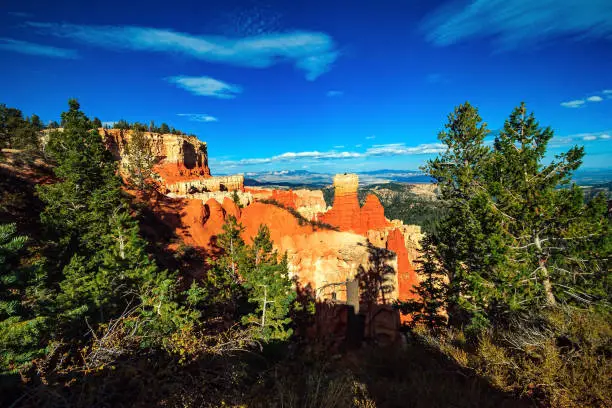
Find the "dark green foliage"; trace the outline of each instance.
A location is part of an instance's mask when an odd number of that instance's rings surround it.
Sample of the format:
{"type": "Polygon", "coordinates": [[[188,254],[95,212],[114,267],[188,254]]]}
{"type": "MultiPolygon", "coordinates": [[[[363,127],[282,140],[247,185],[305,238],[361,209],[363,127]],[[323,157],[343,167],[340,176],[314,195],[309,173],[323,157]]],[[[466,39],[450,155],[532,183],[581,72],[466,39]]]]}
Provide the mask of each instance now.
{"type": "Polygon", "coordinates": [[[251,304],[256,305],[254,311],[243,317],[243,322],[259,326],[259,332],[262,339],[266,341],[277,340],[288,340],[294,331],[287,326],[292,322],[289,316],[290,309],[297,295],[292,287],[292,283],[288,275],[288,264],[286,255],[279,259],[279,255],[273,248],[273,244],[270,238],[270,232],[267,226],[261,225],[256,236],[247,251],[247,264],[240,271],[244,286],[248,294],[248,300],[251,304]]]}
{"type": "Polygon", "coordinates": [[[448,207],[448,216],[443,219],[427,246],[421,269],[426,281],[439,281],[443,276],[445,291],[431,290],[424,298],[421,310],[445,304],[452,325],[467,324],[470,330],[479,331],[495,322],[506,321],[515,313],[554,304],[559,300],[584,304],[606,301],[610,290],[610,278],[605,270],[605,257],[610,251],[609,222],[606,218],[603,198],[585,204],[580,189],[568,185],[573,171],[579,167],[583,153],[582,148],[572,148],[548,164],[543,164],[547,144],[553,135],[550,128],[541,129],[532,114],[527,116],[524,104],[515,109],[490,149],[483,141],[488,132],[475,108],[467,103],[455,109],[439,138],[447,147],[447,152],[428,162],[425,169],[438,183],[441,195],[448,207]]]}
{"type": "Polygon", "coordinates": [[[35,114],[32,114],[28,121],[34,130],[39,131],[43,129],[44,127],[42,121],[41,121],[39,116],[35,114]]]}
{"type": "Polygon", "coordinates": [[[232,193],[232,200],[236,205],[239,208],[243,208],[243,205],[241,204],[239,196],[237,190],[234,190],[232,193]]]}
{"type": "Polygon", "coordinates": [[[78,102],[69,100],[69,111],[63,113],[64,131],[52,133],[49,141],[48,152],[57,163],[54,172],[61,181],[55,184],[38,187],[39,194],[46,206],[41,218],[57,248],[48,265],[58,280],[58,293],[55,299],[54,309],[66,329],[73,330],[84,324],[86,318],[91,322],[103,322],[116,315],[150,292],[159,288],[157,268],[144,251],[145,244],[138,234],[138,226],[129,214],[127,203],[121,194],[120,180],[116,174],[116,165],[97,131],[90,129],[90,122],[80,110],[78,102]]]}
{"type": "Polygon", "coordinates": [[[0,148],[24,149],[31,150],[37,150],[39,146],[38,136],[38,132],[42,127],[40,119],[37,115],[33,115],[32,119],[28,118],[24,119],[22,112],[18,109],[8,107],[4,104],[0,104],[0,148]]]}
{"type": "Polygon", "coordinates": [[[162,123],[159,128],[159,133],[163,134],[167,134],[170,133],[170,128],[166,123],[162,123]]]}
{"type": "Polygon", "coordinates": [[[116,129],[126,130],[130,129],[131,125],[125,120],[123,119],[119,119],[121,120],[117,121],[113,124],[113,128],[116,129]]]}
{"type": "Polygon", "coordinates": [[[36,316],[32,306],[34,291],[38,285],[36,281],[41,276],[37,273],[37,266],[21,264],[25,253],[24,248],[28,238],[16,234],[16,224],[2,224],[0,228],[0,292],[2,296],[0,300],[0,376],[8,372],[15,372],[43,352],[40,338],[44,329],[46,319],[42,316],[36,316]]]}
{"type": "Polygon", "coordinates": [[[212,314],[219,314],[235,317],[239,307],[244,301],[244,293],[240,284],[240,267],[246,263],[247,247],[240,235],[244,229],[233,216],[229,216],[223,227],[223,232],[217,236],[216,244],[222,251],[219,257],[213,261],[210,269],[201,284],[205,302],[211,310],[216,311],[212,314]]]}
{"type": "Polygon", "coordinates": [[[103,127],[102,124],[101,120],[99,118],[95,117],[91,123],[93,129],[98,129],[103,127]]]}
{"type": "Polygon", "coordinates": [[[435,236],[428,235],[421,241],[422,249],[422,255],[420,259],[416,261],[416,267],[423,278],[413,292],[417,298],[396,304],[403,314],[410,314],[412,319],[410,323],[411,327],[425,325],[429,330],[434,331],[444,327],[446,323],[446,319],[443,314],[447,307],[446,298],[448,288],[444,279],[444,275],[440,269],[436,266],[437,255],[435,251],[436,247],[434,243],[435,236]]]}

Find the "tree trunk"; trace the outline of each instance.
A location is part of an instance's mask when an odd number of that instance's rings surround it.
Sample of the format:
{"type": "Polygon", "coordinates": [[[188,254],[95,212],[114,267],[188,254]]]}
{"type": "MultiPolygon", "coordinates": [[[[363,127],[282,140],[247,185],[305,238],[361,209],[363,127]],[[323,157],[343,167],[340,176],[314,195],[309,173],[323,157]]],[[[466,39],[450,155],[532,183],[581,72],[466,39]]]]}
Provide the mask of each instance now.
{"type": "Polygon", "coordinates": [[[542,271],[543,280],[543,284],[546,298],[546,303],[548,306],[552,306],[556,305],[556,300],[553,292],[548,270],[545,265],[546,260],[540,260],[540,267],[542,271]]]}

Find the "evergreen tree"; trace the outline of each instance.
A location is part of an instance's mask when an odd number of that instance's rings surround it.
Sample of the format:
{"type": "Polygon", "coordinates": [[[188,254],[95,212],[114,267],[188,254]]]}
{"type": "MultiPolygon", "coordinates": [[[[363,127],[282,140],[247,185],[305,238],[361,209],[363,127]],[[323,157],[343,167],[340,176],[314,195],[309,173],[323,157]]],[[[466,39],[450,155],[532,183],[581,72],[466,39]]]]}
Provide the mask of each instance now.
{"type": "Polygon", "coordinates": [[[447,287],[444,274],[437,266],[437,255],[435,251],[434,236],[428,234],[421,242],[422,247],[421,250],[422,255],[420,259],[416,261],[418,270],[422,278],[413,291],[415,298],[396,304],[402,313],[411,315],[410,325],[413,326],[423,324],[431,330],[435,330],[444,326],[446,322],[444,315],[447,305],[447,287]]]}
{"type": "Polygon", "coordinates": [[[120,120],[114,123],[113,126],[114,129],[129,130],[131,126],[130,125],[126,120],[122,119],[120,119],[120,120]]]}
{"type": "Polygon", "coordinates": [[[168,134],[170,133],[170,129],[168,125],[166,123],[162,123],[159,129],[159,133],[164,134],[168,134]]]}
{"type": "Polygon", "coordinates": [[[15,372],[35,357],[43,352],[41,338],[45,325],[45,317],[37,316],[29,305],[32,301],[29,290],[35,286],[34,266],[25,266],[20,263],[27,237],[16,235],[16,224],[10,224],[0,225],[0,292],[2,296],[0,300],[0,375],[9,372],[15,372]]]}
{"type": "Polygon", "coordinates": [[[34,130],[38,131],[42,130],[44,126],[43,127],[42,121],[41,121],[39,116],[35,114],[33,114],[30,118],[30,123],[34,130]]]}
{"type": "Polygon", "coordinates": [[[126,166],[129,176],[130,182],[138,189],[142,191],[148,190],[155,175],[153,168],[156,162],[156,157],[153,151],[152,142],[150,138],[146,136],[141,130],[134,130],[131,134],[129,141],[126,147],[126,166]]]}
{"type": "Polygon", "coordinates": [[[49,142],[49,151],[57,163],[54,172],[61,181],[55,184],[39,187],[39,194],[46,206],[40,217],[57,245],[58,252],[49,263],[49,267],[57,266],[55,273],[60,283],[55,305],[60,322],[66,322],[65,329],[77,329],[85,317],[93,321],[104,321],[115,316],[150,290],[151,285],[156,285],[158,270],[144,251],[145,243],[138,235],[138,226],[130,216],[127,204],[121,195],[120,180],[116,173],[116,165],[97,131],[91,130],[89,121],[80,109],[77,100],[69,100],[70,110],[61,114],[65,125],[64,131],[52,133],[49,142]]]}
{"type": "MultiPolygon", "coordinates": [[[[495,302],[496,293],[494,272],[496,267],[503,263],[504,244],[501,235],[499,215],[493,211],[489,203],[486,187],[487,164],[490,160],[490,150],[483,142],[489,132],[479,115],[477,109],[467,102],[457,107],[449,117],[445,129],[438,137],[446,146],[446,151],[435,159],[428,161],[424,170],[437,181],[440,193],[440,198],[446,202],[448,207],[447,215],[439,224],[434,247],[430,246],[428,250],[435,251],[425,257],[430,259],[422,267],[431,273],[439,268],[448,282],[444,300],[451,324],[466,324],[477,331],[488,324],[487,308],[495,302]]],[[[430,299],[435,303],[441,299],[430,299]]]]}
{"type": "Polygon", "coordinates": [[[7,107],[5,104],[0,104],[0,148],[27,149],[38,149],[38,129],[31,123],[29,119],[25,120],[22,113],[19,109],[7,107]]]}
{"type": "Polygon", "coordinates": [[[293,330],[287,326],[292,322],[289,316],[291,307],[296,298],[296,294],[292,287],[292,283],[288,275],[288,263],[286,253],[280,260],[277,252],[273,248],[273,243],[270,238],[270,232],[267,226],[261,225],[248,251],[248,261],[240,271],[243,281],[243,286],[247,289],[249,302],[255,306],[255,311],[243,317],[243,322],[255,324],[259,326],[261,338],[266,341],[275,340],[286,340],[292,335],[293,330]]]}
{"type": "Polygon", "coordinates": [[[236,205],[239,208],[243,208],[243,206],[240,201],[240,198],[236,189],[232,193],[232,200],[236,205]]]}
{"type": "Polygon", "coordinates": [[[94,129],[98,129],[103,127],[101,120],[97,117],[95,117],[92,122],[92,126],[94,129]]]}
{"type": "Polygon", "coordinates": [[[367,269],[362,266],[359,267],[357,277],[360,287],[361,301],[371,305],[379,303],[386,304],[388,299],[388,295],[394,290],[394,285],[391,279],[395,274],[394,268],[387,263],[394,257],[394,253],[384,248],[380,248],[368,243],[368,254],[369,266],[367,269]]]}
{"type": "Polygon", "coordinates": [[[212,267],[203,283],[204,290],[206,291],[206,302],[212,308],[216,309],[221,313],[225,315],[233,315],[238,312],[238,309],[243,301],[244,293],[241,284],[240,270],[246,262],[247,251],[247,247],[244,241],[241,237],[244,227],[238,222],[234,216],[228,216],[223,227],[223,232],[217,236],[216,246],[222,251],[216,260],[212,262],[212,267]]]}
{"type": "Polygon", "coordinates": [[[605,216],[606,211],[605,198],[599,197],[585,204],[581,189],[571,182],[572,173],[581,166],[584,148],[576,146],[557,156],[548,164],[544,164],[547,146],[553,135],[551,128],[541,128],[533,114],[527,114],[526,105],[522,104],[512,112],[495,141],[488,188],[491,200],[502,217],[504,234],[509,242],[509,252],[506,258],[512,285],[511,293],[504,294],[504,301],[519,309],[524,304],[536,306],[545,305],[555,305],[558,300],[589,303],[606,298],[612,282],[603,262],[610,250],[609,223],[605,216]]]}
{"type": "Polygon", "coordinates": [[[493,149],[483,143],[488,132],[474,107],[466,103],[455,109],[439,139],[448,146],[446,152],[428,162],[425,169],[438,183],[442,198],[448,206],[448,215],[440,223],[435,235],[424,242],[421,272],[426,283],[419,290],[420,299],[410,305],[416,319],[425,319],[432,326],[439,323],[436,311],[445,306],[451,325],[465,325],[476,332],[496,321],[507,319],[511,313],[555,304],[559,300],[589,303],[609,298],[611,282],[603,264],[610,249],[609,222],[605,217],[604,199],[599,198],[585,204],[579,188],[569,185],[572,172],[579,167],[583,153],[582,148],[574,147],[548,164],[543,164],[548,143],[554,134],[549,128],[541,129],[533,115],[527,115],[524,104],[516,108],[497,137],[493,149]]]}

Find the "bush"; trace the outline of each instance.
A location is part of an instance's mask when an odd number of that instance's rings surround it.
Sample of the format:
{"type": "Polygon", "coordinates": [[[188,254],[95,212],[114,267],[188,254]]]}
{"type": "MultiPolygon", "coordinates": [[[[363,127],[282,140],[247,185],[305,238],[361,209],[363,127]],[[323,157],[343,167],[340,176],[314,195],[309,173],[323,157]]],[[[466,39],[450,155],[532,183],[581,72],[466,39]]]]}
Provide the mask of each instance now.
{"type": "Polygon", "coordinates": [[[580,407],[585,406],[602,407],[612,400],[612,327],[609,310],[585,310],[566,307],[560,307],[547,310],[537,315],[513,319],[509,327],[493,329],[464,344],[454,341],[460,332],[448,331],[439,337],[434,336],[421,329],[414,332],[419,337],[461,366],[472,370],[486,379],[498,389],[531,398],[541,406],[564,407],[580,407]]]}

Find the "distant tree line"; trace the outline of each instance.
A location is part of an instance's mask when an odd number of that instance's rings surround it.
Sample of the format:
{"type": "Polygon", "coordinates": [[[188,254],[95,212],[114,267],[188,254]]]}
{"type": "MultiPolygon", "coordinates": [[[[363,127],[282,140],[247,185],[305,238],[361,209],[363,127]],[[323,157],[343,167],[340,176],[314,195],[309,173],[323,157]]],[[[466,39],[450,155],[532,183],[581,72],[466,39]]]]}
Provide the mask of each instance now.
{"type": "MultiPolygon", "coordinates": [[[[171,127],[167,124],[163,123],[158,127],[152,119],[148,125],[143,123],[137,122],[130,123],[124,119],[120,119],[120,120],[113,123],[112,128],[114,129],[131,130],[135,130],[145,132],[158,133],[163,134],[186,135],[188,134],[173,127],[171,127]]],[[[197,136],[193,134],[189,134],[189,136],[197,136]]]]}

